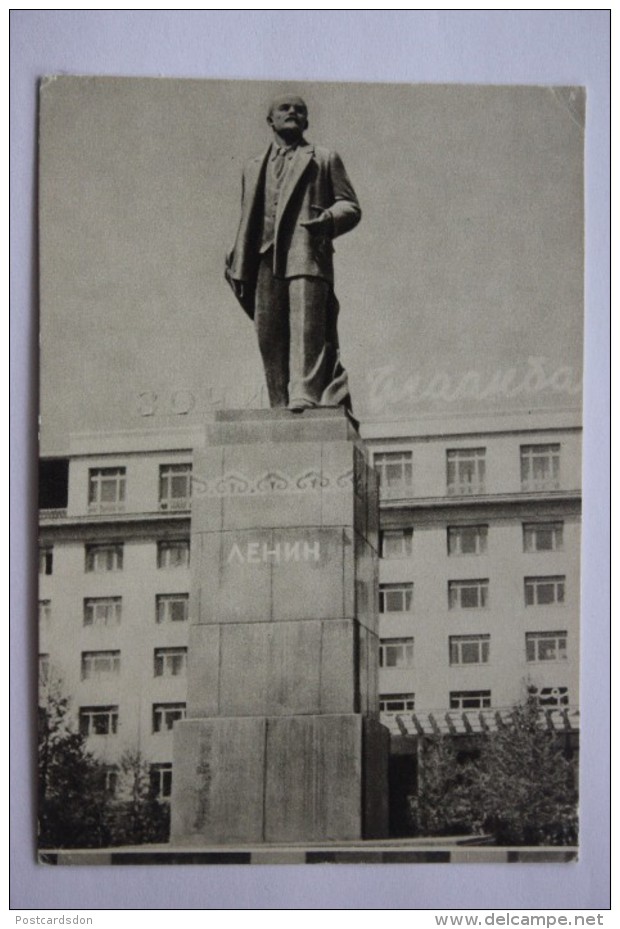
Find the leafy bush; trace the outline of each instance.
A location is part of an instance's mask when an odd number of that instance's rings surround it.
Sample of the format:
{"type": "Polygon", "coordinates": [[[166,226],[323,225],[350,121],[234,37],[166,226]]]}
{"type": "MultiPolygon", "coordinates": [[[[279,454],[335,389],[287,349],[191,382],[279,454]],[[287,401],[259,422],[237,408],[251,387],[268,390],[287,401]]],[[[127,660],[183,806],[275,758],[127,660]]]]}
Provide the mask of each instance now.
{"type": "Polygon", "coordinates": [[[419,784],[418,794],[410,798],[410,814],[415,834],[432,836],[468,834],[480,830],[474,798],[477,775],[473,762],[459,760],[454,740],[448,737],[437,737],[427,744],[420,759],[419,784]]]}
{"type": "Polygon", "coordinates": [[[500,845],[559,845],[576,844],[578,836],[578,797],[575,761],[564,752],[557,733],[541,725],[540,709],[534,697],[528,696],[525,702],[514,707],[509,720],[495,731],[477,737],[479,751],[469,758],[458,752],[455,740],[449,736],[440,736],[428,742],[420,760],[419,785],[418,794],[410,799],[411,817],[417,834],[430,836],[490,833],[500,845]]]}

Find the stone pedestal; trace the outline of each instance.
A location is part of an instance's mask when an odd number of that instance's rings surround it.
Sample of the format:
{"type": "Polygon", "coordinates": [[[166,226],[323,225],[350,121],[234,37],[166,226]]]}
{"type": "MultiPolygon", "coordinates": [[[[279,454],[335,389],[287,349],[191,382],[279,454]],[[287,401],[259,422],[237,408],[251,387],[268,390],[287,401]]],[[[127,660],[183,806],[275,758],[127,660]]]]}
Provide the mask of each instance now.
{"type": "Polygon", "coordinates": [[[389,733],[378,721],[377,671],[378,667],[377,607],[378,487],[355,427],[342,408],[321,408],[298,415],[285,411],[224,411],[207,427],[206,450],[195,453],[193,467],[191,628],[189,641],[187,719],[175,725],[171,836],[173,843],[188,845],[339,840],[382,837],[387,834],[387,768],[389,733]]]}

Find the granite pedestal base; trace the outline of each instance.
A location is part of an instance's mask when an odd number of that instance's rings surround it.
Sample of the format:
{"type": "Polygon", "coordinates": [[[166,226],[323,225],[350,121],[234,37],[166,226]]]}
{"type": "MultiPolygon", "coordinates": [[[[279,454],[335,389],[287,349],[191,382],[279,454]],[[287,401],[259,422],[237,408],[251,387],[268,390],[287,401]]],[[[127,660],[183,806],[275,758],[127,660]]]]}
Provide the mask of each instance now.
{"type": "Polygon", "coordinates": [[[191,630],[189,636],[187,719],[175,724],[170,836],[175,845],[334,841],[384,837],[387,833],[388,808],[387,779],[389,732],[378,722],[378,586],[377,582],[378,486],[355,426],[342,408],[312,410],[298,416],[287,411],[223,412],[207,430],[206,450],[195,454],[193,465],[191,630]]]}
{"type": "Polygon", "coordinates": [[[291,843],[384,837],[387,814],[387,785],[383,765],[376,760],[387,757],[389,734],[378,722],[354,714],[280,717],[233,717],[184,721],[175,731],[175,802],[172,807],[172,833],[176,843],[185,845],[251,843],[291,843]]]}

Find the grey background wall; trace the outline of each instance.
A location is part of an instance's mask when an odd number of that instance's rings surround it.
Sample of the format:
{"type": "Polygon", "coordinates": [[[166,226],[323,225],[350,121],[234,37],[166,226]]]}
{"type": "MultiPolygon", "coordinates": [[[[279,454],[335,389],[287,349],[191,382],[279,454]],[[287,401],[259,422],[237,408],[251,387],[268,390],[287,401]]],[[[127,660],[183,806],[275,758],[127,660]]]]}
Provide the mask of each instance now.
{"type": "Polygon", "coordinates": [[[257,394],[264,380],[252,329],[223,280],[223,256],[232,243],[238,221],[241,171],[245,159],[266,149],[272,133],[264,121],[270,97],[289,88],[304,95],[310,110],[309,140],[340,151],[362,204],[363,221],[354,232],[336,241],[337,294],[341,303],[341,343],[358,418],[406,419],[428,412],[580,407],[583,317],[582,192],[585,92],[579,88],[243,82],[71,78],[47,80],[41,94],[41,400],[43,452],[61,453],[71,430],[135,427],[151,398],[156,423],[172,411],[175,391],[192,395],[191,420],[216,401],[230,407],[267,403],[257,394]]]}

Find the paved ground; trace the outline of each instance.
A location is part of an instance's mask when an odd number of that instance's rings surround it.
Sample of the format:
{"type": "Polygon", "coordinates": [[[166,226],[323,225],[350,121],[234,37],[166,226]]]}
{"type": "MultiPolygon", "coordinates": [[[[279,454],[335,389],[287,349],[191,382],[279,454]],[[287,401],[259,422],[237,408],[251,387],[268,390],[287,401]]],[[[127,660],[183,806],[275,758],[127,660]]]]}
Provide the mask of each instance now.
{"type": "Polygon", "coordinates": [[[525,863],[557,862],[576,861],[577,847],[498,847],[483,843],[489,839],[460,837],[390,839],[367,842],[347,842],[315,844],[213,847],[174,847],[167,844],[83,850],[47,850],[39,852],[39,861],[43,864],[56,865],[89,865],[104,864],[133,865],[156,864],[247,864],[402,863],[525,863]]]}

